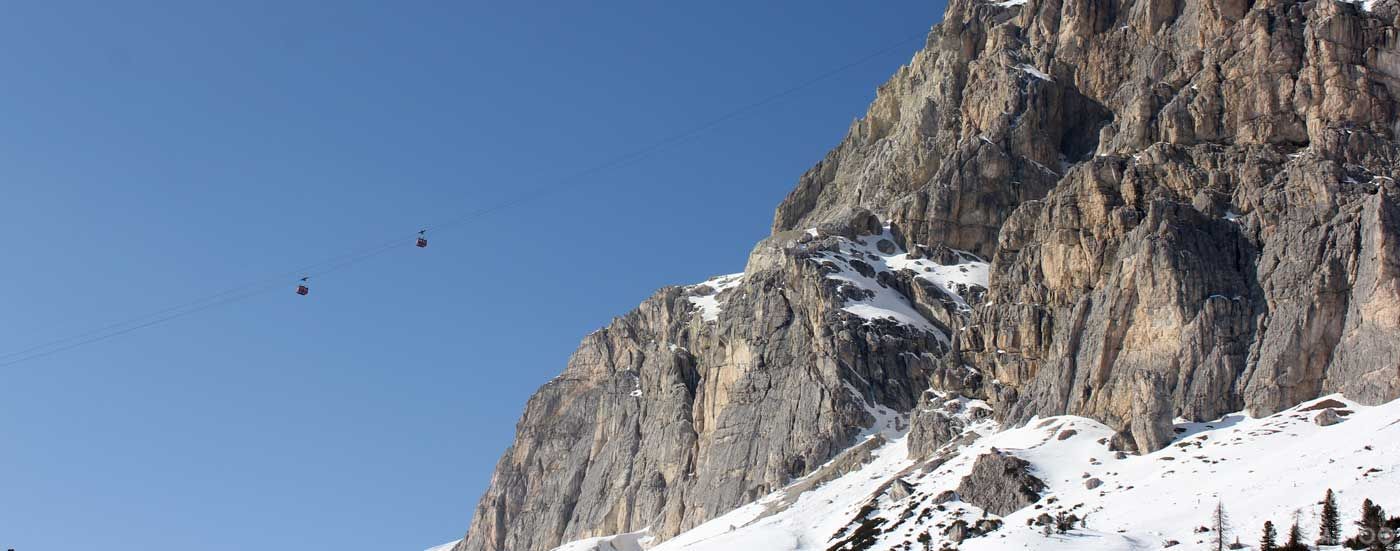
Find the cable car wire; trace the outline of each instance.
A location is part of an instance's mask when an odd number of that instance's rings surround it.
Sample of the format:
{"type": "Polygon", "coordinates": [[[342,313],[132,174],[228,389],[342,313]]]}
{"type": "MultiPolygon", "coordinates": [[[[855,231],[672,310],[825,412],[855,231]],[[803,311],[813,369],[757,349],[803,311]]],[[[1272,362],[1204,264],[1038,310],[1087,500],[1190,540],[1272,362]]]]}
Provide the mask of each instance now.
{"type": "MultiPolygon", "coordinates": [[[[421,240],[427,231],[442,231],[535,200],[574,189],[563,184],[637,162],[669,146],[683,142],[748,113],[778,101],[904,46],[916,38],[911,36],[905,38],[758,100],[731,110],[705,122],[562,178],[545,181],[526,190],[509,199],[422,227],[412,235],[379,243],[329,258],[274,277],[239,286],[149,313],[0,355],[0,368],[41,358],[164,323],[219,306],[244,300],[286,285],[289,279],[323,275],[343,270],[411,242],[427,244],[421,240]]],[[[921,32],[917,38],[923,41],[927,32],[921,32]]]]}
{"type": "Polygon", "coordinates": [[[142,329],[167,322],[214,307],[239,301],[282,287],[283,283],[279,281],[274,284],[269,284],[245,293],[226,297],[220,300],[197,307],[179,311],[118,330],[99,334],[88,333],[91,337],[74,341],[59,347],[48,349],[12,360],[0,362],[0,368],[6,367],[56,354],[82,346],[106,340],[142,329]]]}

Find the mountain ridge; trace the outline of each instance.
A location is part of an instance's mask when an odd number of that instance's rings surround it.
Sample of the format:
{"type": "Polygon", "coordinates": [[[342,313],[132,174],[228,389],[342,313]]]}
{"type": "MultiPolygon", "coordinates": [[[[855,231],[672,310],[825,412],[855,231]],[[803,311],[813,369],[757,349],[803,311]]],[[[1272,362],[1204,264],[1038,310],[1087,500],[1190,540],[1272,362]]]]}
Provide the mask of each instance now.
{"type": "Polygon", "coordinates": [[[562,374],[533,396],[457,551],[543,551],[571,541],[646,531],[662,542],[809,476],[885,421],[902,416],[911,458],[926,459],[984,420],[1015,428],[1037,418],[1072,415],[1104,424],[1114,449],[1150,453],[1173,444],[1177,417],[1201,422],[1244,410],[1263,417],[1333,392],[1372,406],[1400,397],[1400,210],[1396,183],[1400,57],[1396,51],[1397,2],[1169,0],[953,0],[921,51],[880,88],[868,112],[776,208],[772,234],[753,248],[742,276],[662,290],[583,341],[562,374]],[[985,403],[986,419],[965,419],[934,406],[939,395],[985,403]]]}

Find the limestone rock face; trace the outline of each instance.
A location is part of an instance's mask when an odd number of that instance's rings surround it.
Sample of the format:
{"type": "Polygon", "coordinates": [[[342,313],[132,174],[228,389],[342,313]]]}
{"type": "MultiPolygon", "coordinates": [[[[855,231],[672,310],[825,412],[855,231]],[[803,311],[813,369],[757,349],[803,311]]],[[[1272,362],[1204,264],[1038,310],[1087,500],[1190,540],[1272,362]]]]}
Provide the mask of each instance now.
{"type": "MultiPolygon", "coordinates": [[[[879,243],[869,213],[857,213],[818,238],[806,233],[777,235],[756,247],[745,274],[721,277],[701,285],[663,289],[630,313],[585,338],[562,375],[542,387],[528,403],[512,447],[502,457],[465,540],[457,548],[466,551],[546,549],[576,539],[650,529],[664,538],[760,497],[817,468],[857,440],[857,435],[877,422],[873,414],[911,411],[928,385],[937,359],[947,351],[945,334],[888,320],[867,320],[842,309],[852,293],[868,292],[828,277],[837,258],[856,263],[853,244],[862,239],[875,251],[879,243]]],[[[944,295],[921,295],[909,290],[910,312],[942,310],[944,295]]],[[[913,273],[880,272],[878,277],[893,293],[912,288],[913,273]]],[[[927,328],[937,329],[931,313],[927,328]]]]}
{"type": "Polygon", "coordinates": [[[1244,408],[1263,415],[1333,391],[1370,404],[1400,397],[1400,189],[1397,185],[1400,75],[1400,1],[1376,0],[1367,6],[1332,0],[1027,0],[1023,3],[953,0],[921,51],[880,88],[866,116],[796,186],[776,210],[772,235],[753,248],[743,275],[664,290],[584,340],[563,373],[532,397],[458,551],[542,551],[574,539],[649,529],[663,540],[811,473],[872,431],[909,429],[911,453],[925,458],[955,439],[971,419],[949,404],[972,404],[1008,423],[1067,413],[1095,418],[1118,430],[1117,449],[1154,450],[1169,442],[1173,417],[1204,420],[1244,408]]]}
{"type": "Polygon", "coordinates": [[[1394,315],[1368,316],[1363,309],[1382,309],[1396,299],[1393,275],[1386,292],[1360,281],[1383,276],[1387,269],[1368,265],[1395,254],[1365,240],[1393,240],[1400,226],[1385,223],[1397,200],[1393,183],[1360,184],[1358,178],[1375,181],[1375,174],[1347,175],[1341,163],[1318,158],[1321,147],[1288,156],[1271,146],[1190,146],[1155,144],[1133,157],[1104,156],[1076,166],[1044,201],[1020,210],[1009,220],[993,264],[991,304],[975,314],[978,329],[962,348],[1011,390],[1002,393],[1006,417],[1018,420],[1036,415],[1075,414],[1098,418],[1127,431],[1138,449],[1155,450],[1168,442],[1171,418],[1209,419],[1243,407],[1264,415],[1324,393],[1339,391],[1368,401],[1395,398],[1399,357],[1393,349],[1394,339],[1357,338],[1361,335],[1396,334],[1394,315]]]}
{"type": "Polygon", "coordinates": [[[958,364],[975,367],[991,385],[984,391],[1005,420],[1022,421],[1036,415],[1074,414],[1095,417],[1123,430],[1127,448],[1156,449],[1167,441],[1173,416],[1204,419],[1243,408],[1266,414],[1334,390],[1370,402],[1400,397],[1400,288],[1397,284],[1396,149],[1396,3],[1382,0],[1366,11],[1342,1],[1295,2],[1036,0],[1008,7],[979,0],[954,0],[922,52],[881,88],[875,103],[842,144],[804,177],[776,212],[774,231],[810,225],[858,206],[893,219],[910,247],[942,245],[992,257],[991,289],[954,345],[958,364]]]}

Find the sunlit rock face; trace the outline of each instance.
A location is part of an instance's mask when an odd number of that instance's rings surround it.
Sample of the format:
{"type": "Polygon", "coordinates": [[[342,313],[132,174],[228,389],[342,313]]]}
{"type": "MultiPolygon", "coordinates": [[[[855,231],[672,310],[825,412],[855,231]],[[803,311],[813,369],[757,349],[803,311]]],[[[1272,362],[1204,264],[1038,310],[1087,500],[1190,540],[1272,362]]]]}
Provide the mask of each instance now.
{"type": "Polygon", "coordinates": [[[1356,4],[1332,1],[1140,0],[953,0],[921,51],[880,88],[870,110],[776,208],[772,236],[755,246],[743,273],[661,290],[633,311],[586,337],[564,372],[534,395],[457,551],[542,551],[576,539],[641,531],[666,539],[815,471],[871,430],[913,422],[910,448],[924,455],[955,437],[965,421],[944,409],[950,400],[971,400],[1008,426],[1039,416],[1074,415],[1095,419],[1115,431],[1114,446],[1148,453],[1170,443],[1174,418],[1205,421],[1239,409],[1263,416],[1333,391],[1371,405],[1400,397],[1400,210],[1397,206],[1396,90],[1400,90],[1396,0],[1356,4]]]}

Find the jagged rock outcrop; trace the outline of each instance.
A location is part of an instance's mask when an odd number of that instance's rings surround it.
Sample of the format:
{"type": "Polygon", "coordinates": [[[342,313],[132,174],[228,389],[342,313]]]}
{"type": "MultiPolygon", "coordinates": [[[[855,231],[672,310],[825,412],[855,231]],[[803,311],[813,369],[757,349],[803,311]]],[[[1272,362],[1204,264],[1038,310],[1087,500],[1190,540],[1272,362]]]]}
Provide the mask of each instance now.
{"type": "Polygon", "coordinates": [[[1359,5],[1330,1],[1028,1],[1022,4],[955,0],[923,51],[882,89],[869,114],[778,208],[774,230],[811,225],[854,204],[887,215],[914,244],[940,243],[993,257],[991,292],[959,338],[957,363],[972,365],[996,383],[985,391],[1005,420],[1020,421],[1035,415],[1078,414],[1105,420],[1124,431],[1128,446],[1153,450],[1166,442],[1174,415],[1201,420],[1244,407],[1263,415],[1325,392],[1339,391],[1372,402],[1400,396],[1400,289],[1397,285],[1396,150],[1396,4],[1391,0],[1359,5]]]}
{"type": "MultiPolygon", "coordinates": [[[[928,390],[923,395],[918,405],[910,415],[910,426],[908,436],[909,455],[914,458],[929,458],[946,445],[962,441],[959,437],[976,421],[990,417],[993,413],[987,405],[979,400],[971,400],[942,391],[928,390]]],[[[959,384],[954,386],[964,390],[970,387],[959,384]]],[[[940,379],[935,378],[932,384],[939,385],[940,379]]]]}
{"type": "Polygon", "coordinates": [[[1148,451],[1168,443],[1174,416],[1203,421],[1244,407],[1263,415],[1332,391],[1370,404],[1400,397],[1400,190],[1397,186],[1400,68],[1397,0],[1356,4],[1331,0],[953,0],[921,51],[880,89],[869,111],[776,209],[772,236],[757,245],[742,276],[664,290],[584,341],[563,374],[534,395],[457,551],[541,551],[568,540],[647,529],[663,539],[806,475],[847,447],[876,422],[911,412],[911,451],[925,457],[956,438],[968,422],[948,402],[985,401],[1003,422],[1065,414],[1095,417],[1119,431],[1115,446],[1148,451]]]}
{"type": "MultiPolygon", "coordinates": [[[[1068,81],[1116,114],[1099,135],[1098,156],[1072,166],[1045,199],[1021,205],[1002,227],[994,258],[988,305],[977,312],[962,349],[1004,386],[995,396],[1009,420],[1067,413],[1099,418],[1124,430],[1134,448],[1154,450],[1168,442],[1172,417],[1207,419],[1244,407],[1263,415],[1330,391],[1377,402],[1400,394],[1396,273],[1395,109],[1387,51],[1394,51],[1393,6],[1377,3],[1372,14],[1338,2],[1260,2],[1247,7],[1201,0],[1162,20],[1128,9],[1119,27],[1088,31],[1064,17],[1050,44],[1051,27],[1029,26],[1028,44],[1034,52],[1039,28],[1051,57],[1038,53],[1057,81],[1068,81]],[[1118,59],[1106,65],[1095,63],[1111,50],[1118,59]],[[1103,67],[1108,70],[1082,74],[1075,67],[1103,67]]],[[[1050,5],[1030,2],[1021,18],[1050,5]]]]}
{"type": "Polygon", "coordinates": [[[977,458],[970,473],[962,479],[956,491],[962,500],[997,516],[1006,516],[1039,500],[1041,491],[1045,488],[1044,482],[1029,473],[1030,464],[1025,460],[994,450],[977,458]]]}

